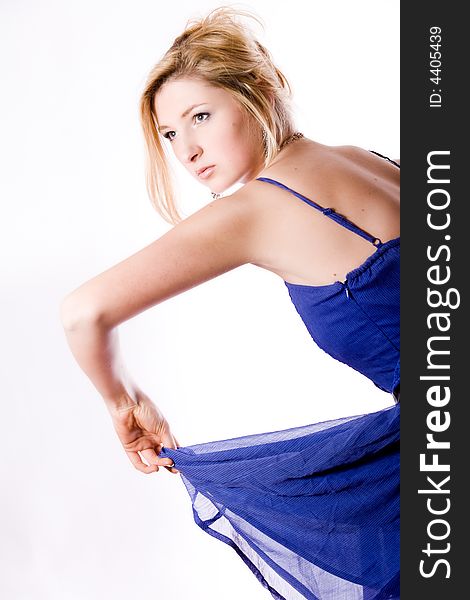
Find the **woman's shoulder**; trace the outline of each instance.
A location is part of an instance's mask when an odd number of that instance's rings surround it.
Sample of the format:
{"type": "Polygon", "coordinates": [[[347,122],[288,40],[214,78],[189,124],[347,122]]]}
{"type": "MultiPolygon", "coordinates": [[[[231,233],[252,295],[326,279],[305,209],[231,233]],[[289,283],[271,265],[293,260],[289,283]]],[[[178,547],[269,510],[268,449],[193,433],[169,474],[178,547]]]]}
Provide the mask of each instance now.
{"type": "Polygon", "coordinates": [[[271,164],[231,196],[225,199],[229,202],[236,202],[248,213],[254,226],[263,230],[273,225],[285,224],[290,218],[302,220],[306,216],[304,202],[287,202],[289,195],[284,186],[323,207],[330,207],[340,213],[362,222],[362,212],[367,211],[371,214],[381,207],[388,210],[395,210],[393,206],[399,207],[399,168],[368,150],[352,145],[328,146],[303,138],[286,147],[271,164]],[[259,181],[259,178],[268,178],[283,185],[279,187],[265,181],[259,181]]]}
{"type": "Polygon", "coordinates": [[[265,182],[258,181],[259,177],[272,179],[320,203],[327,202],[340,202],[346,192],[350,194],[355,188],[361,189],[365,186],[379,187],[399,184],[399,169],[394,165],[366,149],[352,145],[329,146],[315,142],[307,138],[302,138],[284,149],[273,162],[242,188],[244,197],[251,197],[254,203],[263,202],[265,196],[272,196],[272,185],[267,186],[265,182]]]}
{"type": "Polygon", "coordinates": [[[342,192],[345,185],[351,185],[356,170],[359,177],[360,171],[367,162],[367,151],[361,148],[349,145],[339,146],[328,146],[303,138],[284,149],[269,166],[265,168],[252,180],[247,183],[234,194],[237,198],[242,198],[251,203],[253,207],[262,208],[267,201],[272,205],[274,195],[273,185],[268,185],[258,178],[268,178],[285,186],[320,203],[320,199],[331,202],[335,195],[342,192]]]}
{"type": "Polygon", "coordinates": [[[259,176],[276,178],[276,176],[308,176],[315,179],[320,183],[325,182],[327,177],[333,175],[340,176],[344,174],[350,175],[352,170],[377,169],[396,170],[390,163],[371,151],[354,145],[345,145],[331,146],[315,142],[306,137],[285,148],[268,167],[263,170],[259,176]]]}
{"type": "MultiPolygon", "coordinates": [[[[367,150],[353,145],[327,146],[303,139],[295,142],[274,162],[236,192],[228,201],[240,201],[245,211],[249,214],[257,260],[256,264],[268,265],[284,275],[292,273],[299,279],[304,277],[314,281],[310,267],[305,267],[305,274],[294,271],[294,264],[298,266],[303,258],[296,257],[287,265],[286,256],[297,254],[291,249],[296,244],[318,258],[318,262],[326,262],[333,248],[345,242],[344,229],[329,219],[324,220],[322,212],[297,199],[285,187],[311,201],[319,207],[330,208],[344,216],[361,228],[382,239],[394,237],[399,228],[399,169],[387,161],[367,150]],[[259,177],[271,179],[283,185],[279,187],[267,181],[258,181],[259,177]]],[[[352,244],[364,241],[347,235],[348,253],[352,244]]],[[[317,278],[327,280],[326,271],[317,278]]],[[[368,246],[361,246],[360,252],[368,251],[368,246]]]]}

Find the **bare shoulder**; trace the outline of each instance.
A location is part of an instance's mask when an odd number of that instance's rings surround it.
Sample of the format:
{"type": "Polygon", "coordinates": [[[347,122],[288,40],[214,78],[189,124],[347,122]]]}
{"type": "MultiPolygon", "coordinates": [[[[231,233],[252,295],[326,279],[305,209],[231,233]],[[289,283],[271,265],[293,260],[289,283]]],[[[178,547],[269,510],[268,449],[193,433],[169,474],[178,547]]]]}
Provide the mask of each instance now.
{"type": "Polygon", "coordinates": [[[214,200],[182,221],[172,229],[176,237],[190,232],[197,237],[211,236],[227,240],[227,233],[229,236],[228,240],[236,242],[246,238],[252,224],[253,214],[253,207],[249,201],[250,197],[243,188],[234,194],[214,200]]]}
{"type": "Polygon", "coordinates": [[[330,202],[336,194],[343,195],[345,188],[353,186],[355,182],[364,181],[368,178],[373,179],[379,183],[382,178],[386,180],[399,180],[399,168],[368,150],[353,145],[331,146],[321,144],[305,138],[287,147],[281,155],[267,168],[260,175],[264,177],[272,178],[305,195],[311,193],[321,198],[327,198],[330,202]]]}
{"type": "Polygon", "coordinates": [[[246,184],[240,193],[249,206],[252,228],[257,234],[250,239],[251,263],[265,268],[281,276],[285,280],[324,283],[341,271],[345,273],[363,260],[370,251],[369,243],[340,226],[331,219],[325,219],[321,210],[316,210],[297,196],[311,201],[319,207],[331,208],[361,228],[384,240],[395,238],[399,229],[399,169],[389,162],[367,150],[354,146],[325,146],[304,138],[287,147],[285,152],[255,179],[246,184]],[[283,185],[278,186],[268,181],[257,181],[259,177],[273,180],[283,185]],[[296,193],[290,193],[283,186],[296,193]]]}
{"type": "Polygon", "coordinates": [[[349,145],[345,146],[340,146],[336,148],[336,150],[340,156],[343,156],[359,164],[379,166],[389,169],[393,172],[397,172],[397,166],[392,164],[395,162],[399,164],[399,159],[390,158],[375,150],[369,150],[353,145],[349,145]]]}
{"type": "Polygon", "coordinates": [[[260,173],[257,177],[267,178],[283,185],[280,186],[268,185],[263,181],[252,180],[244,186],[240,192],[249,206],[254,221],[269,219],[271,213],[276,213],[276,208],[289,209],[293,202],[286,202],[286,191],[281,188],[285,186],[322,206],[331,207],[340,212],[349,213],[354,204],[368,198],[373,199],[376,204],[386,198],[399,198],[399,187],[400,169],[392,163],[368,150],[353,145],[327,146],[308,139],[302,139],[295,143],[267,168],[260,173]]]}

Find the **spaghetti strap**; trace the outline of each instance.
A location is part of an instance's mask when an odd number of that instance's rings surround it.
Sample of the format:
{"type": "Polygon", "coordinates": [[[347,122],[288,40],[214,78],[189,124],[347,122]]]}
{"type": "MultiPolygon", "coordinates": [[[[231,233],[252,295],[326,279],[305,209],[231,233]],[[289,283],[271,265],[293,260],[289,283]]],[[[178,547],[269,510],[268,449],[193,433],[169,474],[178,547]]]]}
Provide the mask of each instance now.
{"type": "Polygon", "coordinates": [[[373,236],[361,229],[342,215],[335,212],[335,210],[331,208],[326,208],[309,199],[285,185],[273,179],[265,177],[259,177],[257,180],[266,182],[277,186],[290,192],[294,195],[336,222],[342,226],[370,242],[371,243],[378,248],[378,247],[382,246],[382,241],[378,238],[373,236]]]}

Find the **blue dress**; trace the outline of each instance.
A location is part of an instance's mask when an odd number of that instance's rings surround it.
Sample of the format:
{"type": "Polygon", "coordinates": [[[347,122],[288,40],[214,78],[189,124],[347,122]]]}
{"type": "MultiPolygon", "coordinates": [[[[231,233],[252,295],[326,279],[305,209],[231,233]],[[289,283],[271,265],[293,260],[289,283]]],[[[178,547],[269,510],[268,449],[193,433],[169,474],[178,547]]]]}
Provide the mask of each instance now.
{"type": "MultiPolygon", "coordinates": [[[[159,456],[172,458],[190,495],[195,522],[207,533],[231,546],[276,600],[382,600],[399,598],[399,436],[400,415],[398,402],[393,406],[377,412],[272,432],[172,449],[164,448],[159,456]]],[[[292,301],[314,341],[331,356],[362,373],[381,389],[399,398],[400,371],[399,366],[399,286],[400,246],[398,237],[383,243],[331,209],[323,207],[273,179],[261,177],[260,181],[279,186],[376,246],[376,250],[362,265],[348,273],[345,281],[319,286],[285,283],[292,301]]]]}

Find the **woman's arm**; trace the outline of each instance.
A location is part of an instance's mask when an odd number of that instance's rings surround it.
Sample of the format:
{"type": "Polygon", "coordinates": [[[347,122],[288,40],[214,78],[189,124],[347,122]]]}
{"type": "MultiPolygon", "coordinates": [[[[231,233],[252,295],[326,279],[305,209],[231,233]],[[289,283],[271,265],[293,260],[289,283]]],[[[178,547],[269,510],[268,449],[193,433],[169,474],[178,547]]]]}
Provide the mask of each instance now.
{"type": "Polygon", "coordinates": [[[242,189],[234,195],[215,201],[193,215],[145,248],[82,285],[63,300],[61,307],[61,317],[69,346],[79,365],[102,396],[109,411],[117,434],[129,459],[136,469],[147,474],[157,471],[163,466],[175,474],[179,472],[171,459],[159,457],[162,447],[177,448],[179,444],[161,411],[133,381],[127,372],[120,355],[117,325],[148,308],[242,264],[250,261],[254,226],[253,213],[242,189]]]}
{"type": "Polygon", "coordinates": [[[63,317],[65,334],[69,346],[78,364],[91,381],[104,400],[109,411],[120,411],[136,404],[134,397],[136,387],[126,370],[121,358],[117,328],[111,329],[101,326],[98,320],[83,318],[72,322],[68,316],[63,317]]]}
{"type": "Polygon", "coordinates": [[[135,254],[83,284],[64,299],[61,308],[61,318],[70,348],[78,363],[105,401],[110,410],[118,410],[135,404],[132,392],[134,385],[121,360],[116,326],[155,305],[214,277],[250,261],[254,227],[253,210],[242,189],[231,196],[214,201],[135,254]]]}

